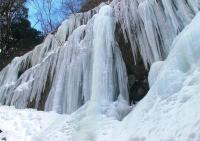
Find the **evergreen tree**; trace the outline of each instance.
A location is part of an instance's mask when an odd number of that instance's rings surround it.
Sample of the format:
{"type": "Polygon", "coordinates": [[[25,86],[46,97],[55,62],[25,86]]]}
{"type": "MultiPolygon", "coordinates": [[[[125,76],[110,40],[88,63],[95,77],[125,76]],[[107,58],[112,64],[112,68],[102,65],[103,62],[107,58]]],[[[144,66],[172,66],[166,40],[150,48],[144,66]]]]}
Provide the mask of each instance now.
{"type": "Polygon", "coordinates": [[[21,55],[25,52],[29,50],[37,44],[41,42],[43,38],[41,32],[37,31],[38,30],[32,28],[30,23],[28,20],[28,10],[25,6],[25,4],[26,0],[0,0],[0,69],[8,63],[13,57],[21,55]]]}

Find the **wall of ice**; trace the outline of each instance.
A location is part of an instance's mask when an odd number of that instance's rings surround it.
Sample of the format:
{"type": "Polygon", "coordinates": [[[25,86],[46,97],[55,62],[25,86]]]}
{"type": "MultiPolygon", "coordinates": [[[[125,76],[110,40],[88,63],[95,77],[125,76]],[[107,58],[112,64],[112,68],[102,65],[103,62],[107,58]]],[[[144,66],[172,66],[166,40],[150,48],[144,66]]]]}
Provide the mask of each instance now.
{"type": "Polygon", "coordinates": [[[116,39],[115,28],[118,23],[123,31],[124,40],[131,45],[133,55],[135,60],[140,53],[146,68],[154,62],[166,58],[173,40],[176,36],[193,18],[199,9],[199,1],[195,0],[188,1],[164,0],[114,0],[108,7],[103,4],[96,8],[85,13],[80,13],[73,15],[60,26],[57,33],[48,35],[44,42],[33,50],[21,57],[16,58],[5,68],[0,73],[0,104],[13,105],[19,108],[23,108],[30,107],[42,110],[53,110],[59,113],[70,113],[76,110],[84,104],[90,101],[88,111],[102,111],[101,107],[109,105],[114,101],[121,102],[125,105],[128,105],[128,98],[127,77],[125,65],[116,39]]]}
{"type": "Polygon", "coordinates": [[[183,31],[175,40],[172,46],[172,49],[167,59],[163,62],[156,63],[152,68],[150,72],[150,81],[152,85],[150,90],[147,95],[133,110],[120,124],[120,127],[116,130],[113,131],[112,140],[121,141],[121,140],[128,141],[146,140],[151,141],[166,141],[170,140],[177,141],[184,141],[189,140],[194,141],[198,141],[200,137],[199,128],[200,130],[200,121],[199,123],[200,116],[199,112],[200,101],[199,103],[200,95],[199,89],[200,87],[200,55],[199,57],[200,49],[200,13],[198,13],[190,25],[186,27],[183,31]],[[161,68],[159,73],[155,68],[161,68]],[[153,74],[157,73],[157,75],[153,74]]]}
{"type": "MultiPolygon", "coordinates": [[[[103,4],[98,7],[90,11],[83,13],[78,13],[71,16],[68,20],[64,21],[58,29],[57,33],[48,35],[42,44],[38,45],[34,50],[24,55],[25,56],[15,58],[11,63],[0,72],[0,103],[8,105],[14,105],[18,108],[23,108],[30,107],[40,109],[44,109],[45,103],[51,88],[53,92],[53,81],[58,77],[59,73],[57,73],[60,69],[60,64],[63,60],[66,54],[68,53],[70,58],[70,52],[63,52],[63,50],[67,50],[66,47],[63,47],[65,42],[75,29],[80,26],[87,23],[90,18],[96,13],[98,12],[100,7],[105,4],[103,4]]],[[[73,41],[71,36],[71,45],[73,41]]],[[[79,34],[84,34],[83,32],[79,34]]],[[[76,40],[75,36],[74,40],[76,40]]]]}

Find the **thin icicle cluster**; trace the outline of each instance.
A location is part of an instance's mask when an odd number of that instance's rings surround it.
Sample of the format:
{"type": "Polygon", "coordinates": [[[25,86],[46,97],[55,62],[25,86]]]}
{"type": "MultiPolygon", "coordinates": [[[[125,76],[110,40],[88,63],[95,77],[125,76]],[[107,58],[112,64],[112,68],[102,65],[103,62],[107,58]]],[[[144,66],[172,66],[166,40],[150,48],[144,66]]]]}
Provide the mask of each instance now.
{"type": "Polygon", "coordinates": [[[86,13],[74,15],[68,20],[63,23],[55,35],[49,35],[44,42],[29,53],[20,58],[16,58],[10,65],[1,72],[1,77],[2,83],[0,86],[0,99],[2,104],[10,105],[14,105],[18,108],[34,107],[38,109],[53,110],[59,113],[70,113],[76,110],[89,100],[93,101],[93,105],[91,110],[96,110],[99,105],[109,105],[118,98],[122,101],[124,100],[128,106],[128,95],[126,70],[120,51],[115,40],[114,31],[115,33],[115,24],[113,8],[109,6],[105,6],[100,11],[100,12],[93,17],[93,14],[98,12],[98,8],[86,13]]]}
{"type": "Polygon", "coordinates": [[[43,101],[45,101],[46,95],[48,96],[49,89],[51,89],[52,82],[54,79],[56,71],[55,69],[60,70],[60,68],[56,67],[59,60],[63,60],[62,56],[60,56],[63,48],[61,48],[66,40],[67,40],[69,36],[73,31],[75,29],[81,25],[86,23],[94,14],[98,12],[99,9],[103,4],[98,7],[92,10],[85,13],[76,14],[71,16],[68,20],[64,21],[60,27],[55,35],[49,34],[43,43],[39,45],[32,51],[24,55],[25,56],[15,58],[9,65],[0,72],[0,103],[8,105],[14,105],[18,108],[22,108],[31,107],[37,108],[44,109],[44,105],[43,101]]]}
{"type": "Polygon", "coordinates": [[[137,58],[138,54],[137,50],[139,50],[144,62],[146,68],[154,62],[165,59],[168,54],[171,45],[173,40],[184,27],[192,20],[195,15],[199,11],[200,5],[200,0],[114,0],[112,4],[115,9],[115,11],[118,22],[120,22],[124,33],[124,35],[131,45],[134,57],[137,58]]]}

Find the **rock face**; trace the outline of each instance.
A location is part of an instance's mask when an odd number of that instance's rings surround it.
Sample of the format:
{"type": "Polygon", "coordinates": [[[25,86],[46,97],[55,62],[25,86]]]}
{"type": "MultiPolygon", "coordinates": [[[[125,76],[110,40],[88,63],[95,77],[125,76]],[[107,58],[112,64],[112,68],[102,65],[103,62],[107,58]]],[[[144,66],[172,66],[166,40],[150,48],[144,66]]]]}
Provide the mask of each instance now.
{"type": "Polygon", "coordinates": [[[88,11],[96,7],[101,3],[103,2],[107,2],[109,0],[85,0],[82,6],[81,5],[81,10],[79,11],[83,12],[88,11]]]}
{"type": "Polygon", "coordinates": [[[147,93],[149,89],[148,86],[148,80],[147,82],[148,74],[148,68],[145,68],[144,64],[140,55],[139,55],[134,59],[133,53],[131,47],[130,42],[125,40],[123,33],[123,31],[119,24],[116,25],[115,36],[122,54],[123,59],[126,65],[127,72],[128,78],[129,99],[130,104],[134,103],[142,99],[147,93]]]}

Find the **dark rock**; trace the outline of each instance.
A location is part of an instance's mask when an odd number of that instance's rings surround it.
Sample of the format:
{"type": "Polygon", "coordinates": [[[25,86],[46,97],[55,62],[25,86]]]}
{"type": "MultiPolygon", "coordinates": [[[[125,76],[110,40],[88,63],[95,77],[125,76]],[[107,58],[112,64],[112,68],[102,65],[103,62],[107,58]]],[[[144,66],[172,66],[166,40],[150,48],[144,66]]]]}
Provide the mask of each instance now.
{"type": "Polygon", "coordinates": [[[5,141],[7,140],[7,139],[5,137],[0,140],[5,141]]]}
{"type": "Polygon", "coordinates": [[[85,1],[81,7],[80,12],[85,12],[94,8],[99,5],[99,4],[103,2],[107,2],[109,0],[85,0],[85,1]]]}
{"type": "Polygon", "coordinates": [[[116,39],[122,54],[123,59],[125,63],[127,71],[128,79],[129,96],[130,104],[135,103],[138,101],[140,101],[147,93],[149,89],[147,78],[148,78],[148,69],[145,68],[144,64],[138,50],[138,56],[134,59],[131,47],[130,41],[125,40],[120,24],[117,24],[115,34],[116,39]]]}
{"type": "Polygon", "coordinates": [[[133,75],[129,75],[128,78],[128,83],[129,89],[134,86],[134,85],[137,81],[136,77],[133,75]]]}
{"type": "MultiPolygon", "coordinates": [[[[7,140],[6,137],[2,137],[4,138],[0,138],[1,141],[6,141],[7,140]]],[[[0,134],[3,132],[0,128],[0,134]]]]}

